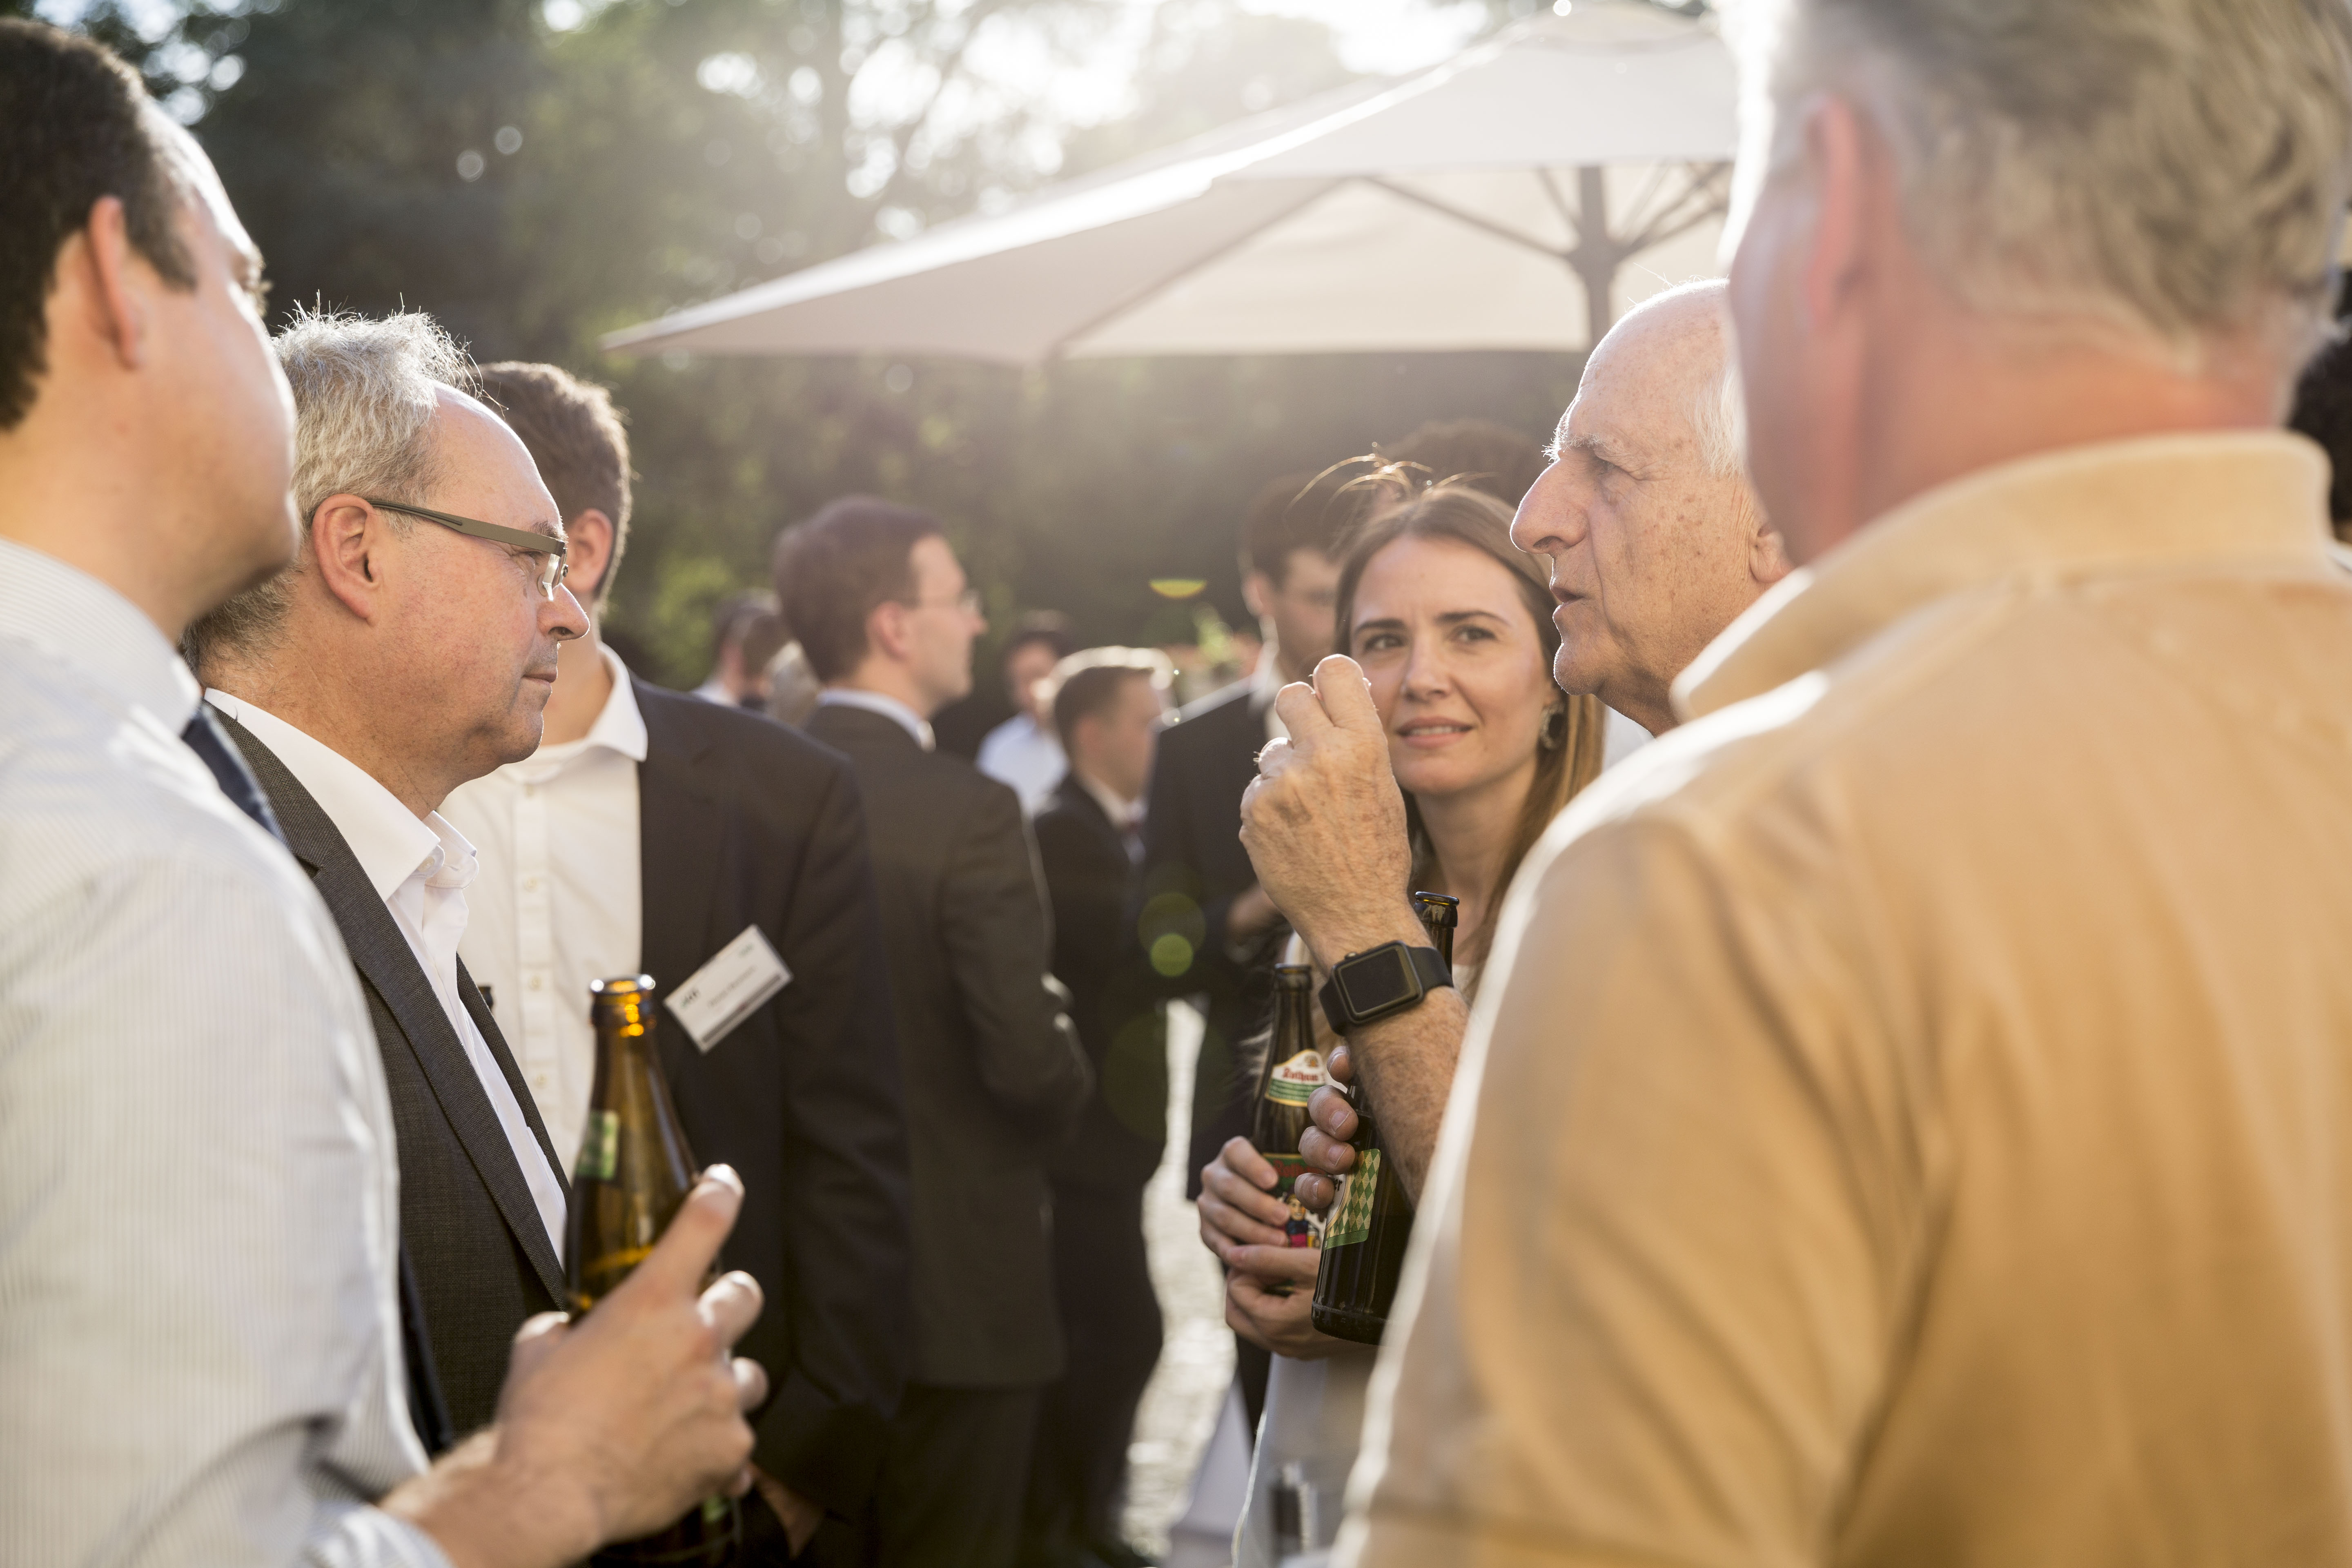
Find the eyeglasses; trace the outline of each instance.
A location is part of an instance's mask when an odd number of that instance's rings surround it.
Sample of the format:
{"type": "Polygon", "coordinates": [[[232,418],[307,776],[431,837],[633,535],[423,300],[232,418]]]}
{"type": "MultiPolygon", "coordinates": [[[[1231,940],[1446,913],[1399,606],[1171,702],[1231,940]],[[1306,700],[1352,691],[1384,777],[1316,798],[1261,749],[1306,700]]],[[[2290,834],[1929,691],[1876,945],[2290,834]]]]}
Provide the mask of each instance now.
{"type": "Polygon", "coordinates": [[[917,600],[898,601],[907,607],[919,609],[945,607],[956,609],[967,616],[980,616],[983,609],[983,597],[978,587],[970,587],[951,600],[917,600]]]}
{"type": "Polygon", "coordinates": [[[506,527],[407,504],[362,496],[369,506],[429,520],[462,534],[496,542],[537,554],[544,558],[537,573],[538,586],[546,598],[552,601],[557,585],[563,582],[568,572],[566,542],[541,532],[506,527]]]}

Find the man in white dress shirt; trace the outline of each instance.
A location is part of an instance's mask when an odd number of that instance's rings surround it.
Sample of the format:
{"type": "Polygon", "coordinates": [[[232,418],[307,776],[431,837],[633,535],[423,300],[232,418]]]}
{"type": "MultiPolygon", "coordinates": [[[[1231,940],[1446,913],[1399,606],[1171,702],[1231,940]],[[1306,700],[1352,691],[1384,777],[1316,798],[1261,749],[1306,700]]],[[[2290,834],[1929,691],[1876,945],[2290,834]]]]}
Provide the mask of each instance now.
{"type": "Polygon", "coordinates": [[[1047,682],[1057,663],[1077,650],[1068,617],[1055,612],[1038,612],[1024,616],[1007,639],[1002,657],[1006,690],[1017,711],[990,731],[982,742],[975,762],[981,772],[1013,787],[1020,795],[1024,815],[1034,818],[1048,806],[1070,766],[1054,721],[1047,682]]]}
{"type": "Polygon", "coordinates": [[[11,1557],[39,1563],[556,1564],[657,1524],[738,1468],[750,1440],[737,1410],[762,1380],[721,1356],[758,1307],[747,1280],[694,1294],[732,1218],[732,1183],[706,1182],[648,1265],[581,1328],[532,1324],[499,1406],[499,1423],[428,1473],[408,1423],[396,1312],[399,1182],[384,1080],[333,921],[266,825],[172,646],[187,620],[285,562],[293,546],[287,396],[257,313],[260,264],[200,150],[149,104],[136,77],[98,47],[37,23],[0,19],[0,1509],[11,1557]]]}
{"type": "Polygon", "coordinates": [[[496,1407],[504,1344],[522,1321],[562,1301],[565,1184],[559,1158],[493,1019],[457,959],[476,851],[436,809],[453,787],[535,749],[562,641],[584,630],[585,613],[561,583],[561,521],[527,451],[500,419],[462,390],[467,363],[430,318],[412,313],[382,319],[301,316],[274,344],[293,387],[298,422],[294,481],[299,514],[310,520],[294,567],[198,620],[188,636],[213,706],[262,782],[298,858],[314,873],[365,984],[391,1087],[405,1169],[403,1219],[425,1331],[457,1430],[488,1421],[496,1407]]]}

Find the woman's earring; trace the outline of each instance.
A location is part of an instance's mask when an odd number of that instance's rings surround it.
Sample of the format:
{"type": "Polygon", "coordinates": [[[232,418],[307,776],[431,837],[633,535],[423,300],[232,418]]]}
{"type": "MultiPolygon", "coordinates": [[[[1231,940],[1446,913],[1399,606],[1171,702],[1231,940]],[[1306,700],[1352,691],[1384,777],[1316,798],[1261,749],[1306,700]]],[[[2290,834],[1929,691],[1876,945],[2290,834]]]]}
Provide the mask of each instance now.
{"type": "Polygon", "coordinates": [[[1555,750],[1562,744],[1566,726],[1564,703],[1552,706],[1548,710],[1539,733],[1538,742],[1541,750],[1555,750]]]}

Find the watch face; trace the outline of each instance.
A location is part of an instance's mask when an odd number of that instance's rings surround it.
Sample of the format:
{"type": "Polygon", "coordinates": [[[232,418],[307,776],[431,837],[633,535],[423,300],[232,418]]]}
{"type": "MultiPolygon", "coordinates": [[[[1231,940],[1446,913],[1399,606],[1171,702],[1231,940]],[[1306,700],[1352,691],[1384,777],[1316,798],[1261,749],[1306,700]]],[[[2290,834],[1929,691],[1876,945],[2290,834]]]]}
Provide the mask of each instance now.
{"type": "Polygon", "coordinates": [[[1399,943],[1342,962],[1335,970],[1333,978],[1351,1015],[1361,1019],[1416,998],[1421,990],[1405,949],[1399,943]]]}

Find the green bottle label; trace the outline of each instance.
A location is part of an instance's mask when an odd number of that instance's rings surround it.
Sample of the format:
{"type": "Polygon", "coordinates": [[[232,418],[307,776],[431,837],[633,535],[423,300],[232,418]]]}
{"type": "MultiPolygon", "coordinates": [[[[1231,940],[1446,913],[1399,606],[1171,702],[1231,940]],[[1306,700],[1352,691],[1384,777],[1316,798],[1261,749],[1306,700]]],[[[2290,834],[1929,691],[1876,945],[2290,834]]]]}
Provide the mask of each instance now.
{"type": "Polygon", "coordinates": [[[1362,1242],[1369,1238],[1370,1219],[1380,1177],[1381,1155],[1378,1147],[1358,1149],[1355,1165],[1346,1177],[1343,1194],[1323,1237],[1323,1246],[1328,1248],[1362,1242]]]}
{"type": "Polygon", "coordinates": [[[609,1110],[593,1110],[586,1121],[574,1181],[610,1181],[616,1175],[619,1119],[616,1113],[609,1110]]]}

